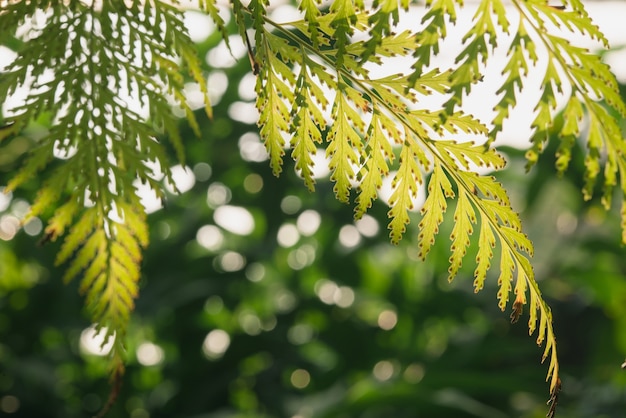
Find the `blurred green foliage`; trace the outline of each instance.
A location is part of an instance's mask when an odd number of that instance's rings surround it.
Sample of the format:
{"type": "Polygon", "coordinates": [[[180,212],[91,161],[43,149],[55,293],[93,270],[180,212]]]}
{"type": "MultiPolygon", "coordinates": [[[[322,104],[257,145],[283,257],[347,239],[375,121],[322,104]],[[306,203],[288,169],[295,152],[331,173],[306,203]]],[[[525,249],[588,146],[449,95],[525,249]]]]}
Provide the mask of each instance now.
{"type": "MultiPolygon", "coordinates": [[[[233,103],[249,101],[240,97],[240,83],[250,69],[244,63],[222,70],[229,82],[211,122],[199,116],[204,138],[197,141],[186,127],[188,163],[195,173],[194,188],[180,195],[170,195],[166,207],[150,215],[152,244],[145,254],[141,294],[129,333],[129,364],[123,388],[108,418],[143,418],[380,417],[542,417],[546,414],[544,368],[537,361],[542,352],[528,339],[525,325],[512,325],[495,303],[496,286],[493,279],[482,292],[474,296],[469,266],[451,283],[446,282],[449,250],[445,239],[435,246],[426,264],[417,259],[415,223],[410,225],[404,241],[396,248],[387,242],[385,205],[376,204],[365,224],[354,225],[351,208],[336,202],[328,180],[320,180],[316,194],[310,194],[289,165],[279,179],[272,176],[266,161],[245,161],[242,137],[257,127],[232,119],[233,103]],[[253,218],[255,227],[249,235],[237,235],[218,225],[214,216],[219,207],[244,207],[253,218]]],[[[574,161],[568,177],[557,179],[551,157],[543,157],[531,172],[525,175],[523,151],[506,149],[510,167],[500,175],[537,248],[533,262],[544,293],[553,308],[564,384],[558,417],[623,417],[626,410],[626,372],[620,369],[626,349],[626,259],[619,241],[619,218],[616,212],[605,213],[596,201],[581,203],[580,188],[571,178],[582,179],[583,161],[574,161]]],[[[104,404],[108,390],[105,361],[81,347],[81,334],[90,326],[86,317],[76,317],[83,304],[73,285],[63,286],[53,262],[59,244],[36,245],[37,238],[21,231],[12,239],[0,242],[0,416],[32,418],[93,416],[104,404]]],[[[28,190],[10,198],[0,216],[17,216],[38,189],[34,180],[28,190]]],[[[11,140],[16,157],[0,159],[0,185],[4,183],[29,140],[28,135],[11,140]]],[[[202,55],[217,42],[217,34],[200,45],[202,55]]],[[[443,234],[449,234],[450,223],[445,221],[443,234]]]]}

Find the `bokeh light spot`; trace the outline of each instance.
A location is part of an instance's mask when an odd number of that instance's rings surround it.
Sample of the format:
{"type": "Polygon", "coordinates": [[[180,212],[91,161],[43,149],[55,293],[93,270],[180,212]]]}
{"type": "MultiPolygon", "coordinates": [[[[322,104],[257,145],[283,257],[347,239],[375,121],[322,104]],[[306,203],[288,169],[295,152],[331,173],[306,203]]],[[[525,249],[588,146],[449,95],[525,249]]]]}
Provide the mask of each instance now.
{"type": "Polygon", "coordinates": [[[330,159],[326,155],[326,150],[317,148],[316,153],[311,156],[314,164],[312,169],[313,171],[313,177],[316,179],[320,179],[325,177],[329,175],[330,171],[328,166],[330,159]]]}
{"type": "Polygon", "coordinates": [[[355,247],[360,243],[361,237],[357,229],[354,225],[345,225],[340,229],[339,236],[339,241],[341,245],[347,248],[351,248],[355,247]]]}
{"type": "Polygon", "coordinates": [[[247,192],[252,194],[257,193],[261,191],[263,187],[263,179],[260,175],[253,173],[245,177],[243,184],[244,188],[247,192]]]}
{"type": "Polygon", "coordinates": [[[157,194],[155,190],[153,190],[149,183],[143,182],[137,178],[133,181],[133,185],[135,188],[136,195],[140,197],[140,202],[144,208],[145,212],[148,214],[153,213],[164,207],[161,198],[157,194]]]}
{"type": "Polygon", "coordinates": [[[107,330],[104,326],[98,333],[94,326],[87,328],[81,332],[80,341],[80,348],[83,353],[98,356],[105,356],[109,354],[114,344],[115,334],[111,335],[105,345],[104,343],[107,330]]]}
{"type": "Polygon", "coordinates": [[[217,359],[223,356],[230,344],[230,338],[229,334],[225,331],[220,329],[216,329],[209,332],[205,338],[203,342],[202,348],[203,352],[207,358],[212,359],[217,359]]]}
{"type": "Polygon", "coordinates": [[[377,323],[380,328],[384,330],[391,330],[396,326],[398,318],[396,313],[391,310],[384,310],[379,314],[377,323]]]}
{"type": "Polygon", "coordinates": [[[220,101],[226,90],[228,86],[228,76],[224,72],[220,71],[214,71],[209,74],[207,78],[207,85],[209,97],[210,101],[213,106],[217,105],[220,101]]]}
{"type": "Polygon", "coordinates": [[[187,166],[176,165],[171,168],[171,173],[174,186],[167,181],[165,182],[165,186],[167,190],[171,193],[178,193],[182,194],[192,189],[195,184],[195,177],[191,168],[187,166]]]}
{"type": "Polygon", "coordinates": [[[164,355],[163,349],[159,346],[155,344],[148,342],[144,342],[138,346],[136,352],[136,356],[139,363],[144,366],[152,366],[160,364],[163,361],[164,355]]]}
{"type": "Polygon", "coordinates": [[[569,235],[573,233],[576,229],[578,225],[578,221],[575,215],[570,212],[565,211],[559,214],[556,221],[556,227],[559,233],[563,235],[569,235]]]}
{"type": "Polygon", "coordinates": [[[156,230],[158,237],[162,240],[164,240],[168,238],[172,232],[169,223],[165,221],[159,221],[156,226],[156,230]]]}
{"type": "Polygon", "coordinates": [[[350,287],[346,286],[341,286],[336,289],[333,296],[333,300],[336,305],[342,308],[346,308],[350,307],[353,303],[355,299],[355,293],[350,287]]]}
{"type": "Polygon", "coordinates": [[[253,336],[258,335],[262,331],[262,327],[260,319],[257,315],[253,313],[248,311],[244,311],[238,316],[238,320],[241,327],[244,332],[249,335],[253,336]]]}
{"type": "Polygon", "coordinates": [[[211,315],[218,314],[223,310],[224,304],[222,298],[215,295],[210,297],[205,301],[204,308],[205,312],[211,315]]]}
{"type": "Polygon", "coordinates": [[[280,289],[274,292],[274,303],[278,311],[285,313],[291,311],[296,305],[297,300],[295,295],[287,289],[280,289]]]}
{"type": "Polygon", "coordinates": [[[4,187],[0,187],[0,212],[6,210],[9,206],[11,202],[12,198],[12,194],[11,192],[4,194],[5,189],[4,187]]]}
{"type": "Polygon", "coordinates": [[[22,199],[15,199],[11,206],[11,212],[16,218],[22,219],[30,212],[31,206],[26,200],[22,199]]]}
{"type": "Polygon", "coordinates": [[[238,143],[240,155],[245,161],[256,162],[264,162],[270,157],[258,134],[253,132],[249,132],[242,135],[239,139],[238,143]]]}
{"type": "Polygon", "coordinates": [[[301,199],[298,196],[288,195],[283,198],[280,205],[281,209],[284,213],[289,215],[297,213],[300,209],[302,205],[301,199]]]}
{"type": "Polygon", "coordinates": [[[270,17],[273,21],[283,23],[298,21],[304,17],[302,13],[297,8],[290,4],[279,4],[275,9],[270,12],[270,17]]]}
{"type": "Polygon", "coordinates": [[[25,233],[31,236],[36,236],[41,232],[43,228],[43,224],[41,220],[37,217],[33,217],[24,225],[23,229],[25,233]]]}
{"type": "Polygon", "coordinates": [[[395,370],[393,365],[390,361],[384,360],[376,363],[373,369],[373,374],[376,379],[380,381],[386,381],[390,379],[393,375],[395,370]]]}
{"type": "Polygon", "coordinates": [[[277,235],[277,241],[280,246],[286,248],[294,246],[300,239],[300,235],[296,226],[292,224],[283,224],[279,229],[277,235]]]}
{"type": "Polygon", "coordinates": [[[252,282],[259,282],[264,278],[265,274],[265,268],[262,264],[254,262],[250,264],[247,268],[245,272],[246,278],[252,282]]]}
{"type": "Polygon", "coordinates": [[[310,382],[310,376],[309,372],[303,369],[297,369],[292,372],[290,379],[291,383],[295,388],[302,389],[306,388],[310,382]]]}
{"type": "Polygon", "coordinates": [[[195,82],[188,82],[184,84],[183,92],[184,94],[190,109],[193,110],[197,110],[203,108],[205,105],[205,96],[199,84],[195,82]]]}
{"type": "Polygon", "coordinates": [[[137,408],[132,411],[130,415],[130,418],[149,418],[150,416],[149,412],[142,408],[137,408]]]}
{"type": "Polygon", "coordinates": [[[231,35],[228,40],[228,45],[223,39],[214,47],[207,52],[205,60],[210,67],[217,68],[229,68],[235,65],[241,57],[242,58],[247,52],[247,49],[239,35],[231,35]]]}
{"type": "Polygon", "coordinates": [[[18,218],[12,215],[5,215],[0,218],[0,239],[7,241],[12,240],[19,230],[20,222],[18,218]]]}
{"type": "Polygon", "coordinates": [[[18,398],[12,395],[4,395],[0,400],[0,411],[5,413],[10,414],[14,413],[18,411],[20,407],[20,402],[18,398]]]}
{"type": "Polygon", "coordinates": [[[223,184],[218,182],[216,182],[211,184],[208,188],[207,193],[207,205],[211,208],[215,208],[219,206],[227,204],[231,200],[232,194],[229,188],[223,184]]]}
{"type": "Polygon", "coordinates": [[[228,109],[228,114],[231,119],[239,122],[252,125],[256,123],[259,117],[258,111],[255,104],[248,102],[238,101],[231,104],[228,109]]]}
{"type": "Polygon", "coordinates": [[[314,332],[312,327],[307,324],[297,324],[289,328],[287,335],[289,342],[295,345],[301,345],[307,343],[312,339],[314,332]]]}
{"type": "Polygon", "coordinates": [[[335,293],[338,289],[338,286],[332,281],[326,279],[322,279],[317,282],[314,289],[319,299],[324,303],[329,305],[334,304],[335,300],[335,293]]]}
{"type": "Polygon", "coordinates": [[[212,169],[210,165],[205,162],[201,162],[196,164],[193,168],[193,172],[195,176],[197,181],[203,182],[209,180],[212,174],[212,169]]]}
{"type": "Polygon", "coordinates": [[[254,231],[255,223],[254,219],[251,213],[245,208],[236,206],[225,205],[217,208],[214,213],[213,217],[217,225],[232,233],[243,236],[251,234],[254,231]]]}
{"type": "Polygon", "coordinates": [[[312,245],[306,244],[294,250],[290,251],[287,258],[287,262],[290,267],[295,270],[300,270],[307,266],[312,264],[315,260],[316,256],[316,250],[312,245]]]}
{"type": "Polygon", "coordinates": [[[366,237],[373,237],[377,235],[379,231],[379,224],[377,220],[373,217],[369,215],[365,214],[362,218],[355,222],[355,225],[360,234],[366,237]]]}
{"type": "Polygon", "coordinates": [[[310,236],[316,233],[319,228],[321,224],[321,215],[317,211],[311,210],[305,210],[298,216],[296,224],[299,231],[303,236],[310,236]]]}
{"type": "Polygon", "coordinates": [[[223,234],[220,229],[216,226],[212,225],[204,225],[197,231],[196,238],[197,242],[203,247],[211,251],[216,251],[220,249],[222,245],[224,238],[223,234]]]}
{"type": "Polygon", "coordinates": [[[208,15],[189,10],[184,12],[183,18],[184,24],[188,31],[188,35],[193,42],[199,43],[207,39],[207,38],[215,29],[215,25],[212,19],[208,15]]]}
{"type": "Polygon", "coordinates": [[[219,266],[223,271],[228,272],[233,272],[241,270],[245,267],[246,261],[244,256],[236,252],[232,251],[228,251],[221,255],[218,259],[219,266]]]}
{"type": "Polygon", "coordinates": [[[421,364],[413,363],[408,366],[405,370],[403,374],[404,379],[409,383],[414,384],[419,383],[423,379],[425,372],[424,368],[421,364]]]}
{"type": "Polygon", "coordinates": [[[271,315],[263,320],[261,324],[261,329],[264,331],[271,331],[275,328],[277,324],[277,320],[275,316],[271,315]]]}
{"type": "Polygon", "coordinates": [[[257,78],[252,72],[248,72],[247,74],[242,77],[239,83],[238,87],[238,91],[239,97],[243,100],[247,101],[251,101],[255,100],[257,96],[255,86],[257,78]]]}

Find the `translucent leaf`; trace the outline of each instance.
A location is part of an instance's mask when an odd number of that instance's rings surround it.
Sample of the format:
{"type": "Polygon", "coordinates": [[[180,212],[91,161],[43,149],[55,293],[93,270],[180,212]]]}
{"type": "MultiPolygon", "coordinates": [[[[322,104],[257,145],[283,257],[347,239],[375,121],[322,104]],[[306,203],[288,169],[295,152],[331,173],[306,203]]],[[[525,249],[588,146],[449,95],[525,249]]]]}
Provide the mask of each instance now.
{"type": "Polygon", "coordinates": [[[458,192],[457,204],[454,216],[454,226],[450,238],[452,242],[451,248],[452,254],[450,258],[450,266],[448,270],[449,274],[448,279],[450,282],[455,277],[467,252],[467,248],[470,243],[470,237],[473,232],[473,224],[476,224],[476,217],[475,212],[465,192],[458,192]]]}

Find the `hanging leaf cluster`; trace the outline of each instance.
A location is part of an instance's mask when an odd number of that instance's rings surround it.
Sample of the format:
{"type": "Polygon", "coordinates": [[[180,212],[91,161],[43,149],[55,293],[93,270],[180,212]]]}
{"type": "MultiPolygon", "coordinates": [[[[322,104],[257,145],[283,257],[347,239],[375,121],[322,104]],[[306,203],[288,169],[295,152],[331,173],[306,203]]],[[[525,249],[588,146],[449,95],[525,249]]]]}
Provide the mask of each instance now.
{"type": "Polygon", "coordinates": [[[174,184],[162,138],[168,137],[180,160],[184,159],[183,143],[178,131],[178,119],[173,113],[172,102],[183,109],[192,127],[198,131],[194,116],[183,93],[185,70],[207,96],[206,109],[210,116],[206,84],[195,49],[183,25],[182,11],[166,2],[95,2],[89,6],[82,2],[29,2],[10,2],[0,10],[0,39],[12,39],[17,47],[18,57],[5,68],[0,79],[0,97],[11,97],[21,86],[29,89],[23,104],[5,110],[4,122],[7,126],[0,135],[0,140],[16,134],[33,121],[50,120],[50,127],[44,136],[38,139],[28,158],[6,187],[5,192],[10,192],[37,175],[46,175],[26,220],[32,217],[51,214],[42,243],[65,236],[57,258],[57,264],[68,263],[64,281],[80,278],[80,291],[85,295],[87,309],[98,331],[104,334],[104,344],[113,339],[110,365],[112,378],[117,380],[124,370],[124,336],[138,291],[142,251],[148,244],[148,231],[144,209],[136,192],[139,186],[147,185],[162,199],[164,190],[154,167],[162,169],[169,184],[174,184]],[[137,99],[138,103],[131,107],[125,97],[137,99]],[[17,38],[18,29],[25,33],[17,38]]]}
{"type": "MultiPolygon", "coordinates": [[[[615,115],[626,116],[615,78],[599,56],[568,41],[568,33],[579,33],[608,47],[605,37],[591,21],[580,0],[563,0],[556,5],[544,0],[512,0],[508,9],[502,0],[481,0],[451,69],[432,66],[463,4],[462,0],[428,0],[418,29],[398,31],[409,7],[409,0],[332,1],[324,7],[314,0],[297,1],[302,19],[284,24],[270,19],[270,0],[234,1],[230,3],[237,30],[247,48],[256,80],[259,128],[274,174],[279,175],[287,152],[308,190],[315,190],[314,154],[325,152],[337,200],[348,203],[353,199],[355,219],[361,218],[377,199],[384,180],[390,177],[392,186],[388,212],[391,243],[398,243],[417,209],[421,212],[416,239],[420,257],[425,260],[437,237],[449,204],[455,221],[450,238],[449,281],[457,275],[463,263],[474,263],[474,290],[481,291],[491,269],[497,278],[499,307],[504,311],[512,300],[512,322],[516,322],[528,304],[530,335],[537,331],[537,344],[544,345],[543,360],[547,360],[553,415],[560,386],[559,369],[551,312],[541,294],[530,261],[534,249],[502,185],[488,172],[504,169],[505,161],[493,144],[523,91],[529,71],[542,74],[541,95],[536,105],[531,148],[527,152],[528,168],[535,164],[554,129],[558,96],[567,94],[556,157],[556,170],[563,174],[571,159],[573,146],[583,132],[586,143],[584,199],[591,199],[597,183],[602,181],[602,202],[608,210],[616,187],[621,187],[622,237],[626,243],[626,145],[615,115]],[[474,90],[498,46],[509,48],[493,120],[480,122],[462,108],[464,98],[474,90]],[[372,69],[400,56],[412,62],[407,72],[373,76],[372,69]],[[426,95],[441,95],[441,106],[425,108],[422,102],[426,95]],[[419,190],[426,189],[425,203],[416,208],[419,190]],[[538,47],[547,52],[547,60],[539,60],[538,47]],[[476,237],[475,251],[469,254],[471,236],[476,237]],[[460,140],[470,134],[476,141],[460,140]]],[[[162,138],[168,137],[182,162],[185,152],[171,105],[182,107],[193,130],[199,129],[183,91],[186,72],[204,94],[207,114],[211,114],[204,75],[183,23],[180,8],[163,2],[29,2],[11,2],[0,11],[0,39],[12,39],[19,54],[0,77],[0,97],[10,97],[20,86],[30,88],[25,103],[6,114],[0,140],[18,133],[31,122],[47,116],[52,125],[6,188],[12,190],[45,170],[47,179],[33,205],[30,216],[44,215],[48,208],[55,207],[45,231],[47,240],[65,236],[57,262],[68,262],[66,281],[78,276],[94,323],[115,341],[113,375],[123,372],[123,337],[137,292],[142,249],[148,244],[145,214],[136,194],[137,184],[147,184],[161,197],[161,184],[151,167],[159,166],[173,185],[162,138]],[[137,97],[141,111],[133,108],[122,97],[137,97]],[[28,24],[31,30],[17,38],[18,30],[28,24]]],[[[226,43],[229,34],[215,1],[200,1],[198,6],[213,18],[226,43]]]]}

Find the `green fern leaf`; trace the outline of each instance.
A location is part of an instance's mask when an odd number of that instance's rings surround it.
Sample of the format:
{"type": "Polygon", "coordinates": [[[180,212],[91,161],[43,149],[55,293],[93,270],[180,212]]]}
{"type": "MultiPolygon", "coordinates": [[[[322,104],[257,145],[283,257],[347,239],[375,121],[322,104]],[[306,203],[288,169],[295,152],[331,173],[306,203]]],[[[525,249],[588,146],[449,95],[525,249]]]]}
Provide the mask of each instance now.
{"type": "MultiPolygon", "coordinates": [[[[401,74],[397,74],[378,79],[369,80],[368,84],[373,88],[382,100],[397,111],[402,111],[406,109],[408,100],[404,93],[408,82],[407,77],[401,74]]],[[[408,97],[411,103],[416,100],[414,93],[410,92],[408,97]]]]}
{"type": "Polygon", "coordinates": [[[357,155],[361,154],[363,147],[360,136],[364,129],[364,125],[360,116],[350,104],[348,97],[362,103],[362,99],[357,91],[340,82],[332,111],[333,122],[330,127],[327,139],[329,143],[326,154],[330,159],[329,166],[332,172],[330,180],[336,183],[333,189],[338,200],[345,203],[349,201],[351,182],[355,176],[353,166],[357,165],[359,159],[357,155]]]}
{"type": "Polygon", "coordinates": [[[429,8],[421,21],[422,24],[426,24],[424,29],[417,35],[417,40],[419,47],[415,49],[414,56],[416,60],[412,66],[413,72],[409,78],[412,83],[421,77],[424,69],[430,66],[432,58],[440,52],[439,42],[447,37],[447,30],[446,21],[449,20],[453,25],[457,18],[455,2],[462,6],[462,0],[428,0],[426,4],[429,8]]]}
{"type": "MultiPolygon", "coordinates": [[[[480,167],[490,167],[498,170],[504,168],[506,162],[503,157],[494,150],[482,145],[477,145],[472,142],[459,143],[455,141],[447,140],[441,140],[434,143],[436,147],[443,152],[455,158],[466,170],[470,170],[470,162],[480,167]]],[[[450,164],[454,164],[452,161],[450,164]]]]}
{"type": "Polygon", "coordinates": [[[319,0],[301,0],[298,7],[304,14],[304,18],[307,23],[307,27],[311,42],[313,48],[319,48],[320,44],[319,26],[320,26],[318,21],[321,13],[318,7],[319,0]]]}
{"type": "Polygon", "coordinates": [[[434,167],[428,186],[428,196],[421,211],[423,217],[419,225],[420,230],[418,247],[419,247],[418,255],[423,261],[435,242],[435,238],[439,231],[439,226],[443,221],[443,215],[447,208],[446,198],[453,198],[455,195],[452,189],[452,186],[445,173],[441,165],[436,161],[434,167]]]}
{"type": "Polygon", "coordinates": [[[488,222],[484,222],[480,221],[480,231],[478,245],[478,251],[476,257],[476,268],[474,272],[474,284],[473,282],[475,293],[483,289],[487,273],[491,266],[491,261],[493,257],[493,249],[497,245],[493,231],[488,222]]]}
{"type": "Polygon", "coordinates": [[[564,124],[559,134],[561,140],[556,155],[557,159],[555,165],[560,174],[564,173],[568,168],[571,157],[571,150],[580,131],[580,127],[584,117],[584,110],[581,102],[574,91],[563,113],[564,124]]]}
{"type": "Polygon", "coordinates": [[[273,171],[274,175],[278,175],[282,170],[282,158],[284,154],[285,141],[283,137],[283,132],[287,132],[289,129],[288,121],[289,117],[289,111],[280,92],[286,93],[290,96],[288,87],[282,80],[271,71],[263,71],[262,73],[266,81],[257,83],[257,88],[258,94],[257,105],[260,115],[259,117],[260,133],[270,156],[270,165],[273,171]]]}
{"type": "Polygon", "coordinates": [[[470,244],[470,237],[473,233],[473,228],[472,224],[476,224],[477,219],[473,208],[465,191],[460,191],[458,195],[454,217],[454,226],[450,238],[452,242],[451,248],[452,254],[449,260],[450,262],[448,281],[452,281],[457,274],[459,269],[466,254],[467,248],[470,244]]]}
{"type": "MultiPolygon", "coordinates": [[[[173,99],[187,114],[191,127],[199,131],[195,117],[183,93],[185,79],[181,72],[187,69],[203,94],[207,115],[211,115],[206,83],[194,45],[187,35],[180,8],[161,2],[146,3],[141,9],[138,3],[103,2],[100,9],[77,2],[56,3],[42,29],[24,41],[17,59],[10,64],[0,80],[0,93],[4,98],[12,95],[18,87],[31,87],[24,105],[12,108],[11,132],[44,115],[54,123],[17,174],[9,181],[8,190],[12,190],[46,169],[47,179],[33,203],[29,216],[46,216],[48,208],[57,206],[60,199],[69,195],[50,218],[43,240],[54,240],[66,234],[56,260],[56,264],[69,263],[64,276],[65,282],[80,277],[80,288],[92,320],[107,340],[116,335],[110,359],[111,379],[119,379],[124,369],[124,336],[137,292],[142,248],[148,244],[147,224],[133,186],[136,180],[149,184],[162,197],[161,186],[152,177],[146,161],[157,161],[173,185],[169,164],[163,145],[154,140],[159,131],[168,136],[181,162],[185,157],[176,119],[167,98],[173,99]],[[122,102],[123,93],[137,95],[142,106],[150,112],[150,123],[122,102]],[[51,75],[45,82],[40,78],[45,74],[51,75]]],[[[42,5],[34,3],[7,6],[14,12],[0,14],[0,40],[13,36],[19,23],[31,18],[42,5]]],[[[214,2],[206,2],[206,6],[222,30],[214,2]]]]}
{"type": "Polygon", "coordinates": [[[294,115],[291,127],[292,138],[290,144],[293,148],[292,157],[296,163],[296,169],[304,179],[305,184],[310,191],[314,191],[313,164],[312,156],[316,151],[315,143],[321,144],[323,140],[321,130],[325,128],[325,121],[321,111],[318,107],[316,101],[320,102],[322,107],[326,107],[327,101],[319,87],[314,83],[309,74],[306,66],[302,66],[300,75],[297,81],[297,88],[294,109],[297,113],[294,115]]]}
{"type": "Polygon", "coordinates": [[[503,312],[506,309],[512,287],[513,273],[515,269],[515,265],[511,251],[508,249],[503,249],[500,258],[500,274],[498,278],[498,282],[499,289],[497,293],[497,298],[499,301],[498,305],[503,312]]]}
{"type": "MultiPolygon", "coordinates": [[[[417,196],[418,191],[418,187],[422,182],[422,178],[421,171],[416,159],[420,152],[415,144],[405,141],[400,154],[400,165],[397,173],[392,181],[392,186],[393,192],[389,199],[390,210],[388,211],[388,215],[391,220],[388,226],[390,230],[390,239],[393,244],[397,244],[406,230],[406,226],[410,221],[408,212],[414,209],[414,200],[417,196]]],[[[445,198],[443,203],[445,206],[445,198]]]]}
{"type": "Polygon", "coordinates": [[[370,14],[368,18],[368,24],[371,28],[369,32],[370,37],[364,44],[364,50],[361,56],[362,61],[366,62],[376,53],[377,49],[383,42],[386,38],[391,36],[393,26],[397,24],[399,19],[398,0],[375,0],[372,7],[379,7],[376,13],[370,14]]]}
{"type": "Polygon", "coordinates": [[[497,47],[497,33],[492,17],[492,13],[496,14],[498,23],[504,32],[508,33],[509,23],[506,17],[504,7],[499,0],[481,1],[474,16],[472,27],[461,40],[468,43],[455,59],[455,63],[460,65],[452,73],[450,78],[451,84],[449,92],[453,95],[443,106],[447,114],[453,113],[456,106],[462,105],[462,96],[471,92],[471,86],[477,82],[482,76],[480,65],[486,64],[490,51],[497,47]]]}
{"type": "Polygon", "coordinates": [[[509,115],[510,110],[517,105],[517,92],[523,90],[523,83],[522,79],[528,74],[528,63],[525,55],[528,54],[530,60],[534,65],[538,58],[532,41],[525,27],[524,20],[520,18],[517,31],[509,48],[508,55],[509,59],[502,73],[506,78],[505,82],[495,93],[499,95],[502,94],[502,97],[494,109],[497,113],[493,120],[494,126],[489,135],[490,139],[495,139],[496,135],[501,132],[504,121],[509,115]]]}
{"type": "Polygon", "coordinates": [[[354,2],[350,0],[334,0],[330,7],[332,18],[331,26],[334,30],[333,36],[336,42],[335,47],[337,51],[336,54],[336,64],[339,69],[341,67],[346,56],[346,49],[349,42],[349,38],[354,32],[353,26],[357,20],[354,2]]]}
{"type": "MultiPolygon", "coordinates": [[[[394,157],[390,142],[385,135],[384,129],[388,122],[388,118],[381,114],[380,111],[374,110],[373,116],[367,132],[366,138],[368,145],[367,153],[369,156],[359,175],[362,177],[359,186],[359,194],[356,200],[355,213],[355,219],[360,219],[371,206],[373,201],[377,198],[377,194],[382,185],[383,178],[389,174],[389,166],[387,161],[392,162],[394,157]]],[[[399,137],[399,132],[395,134],[399,137]]]]}

